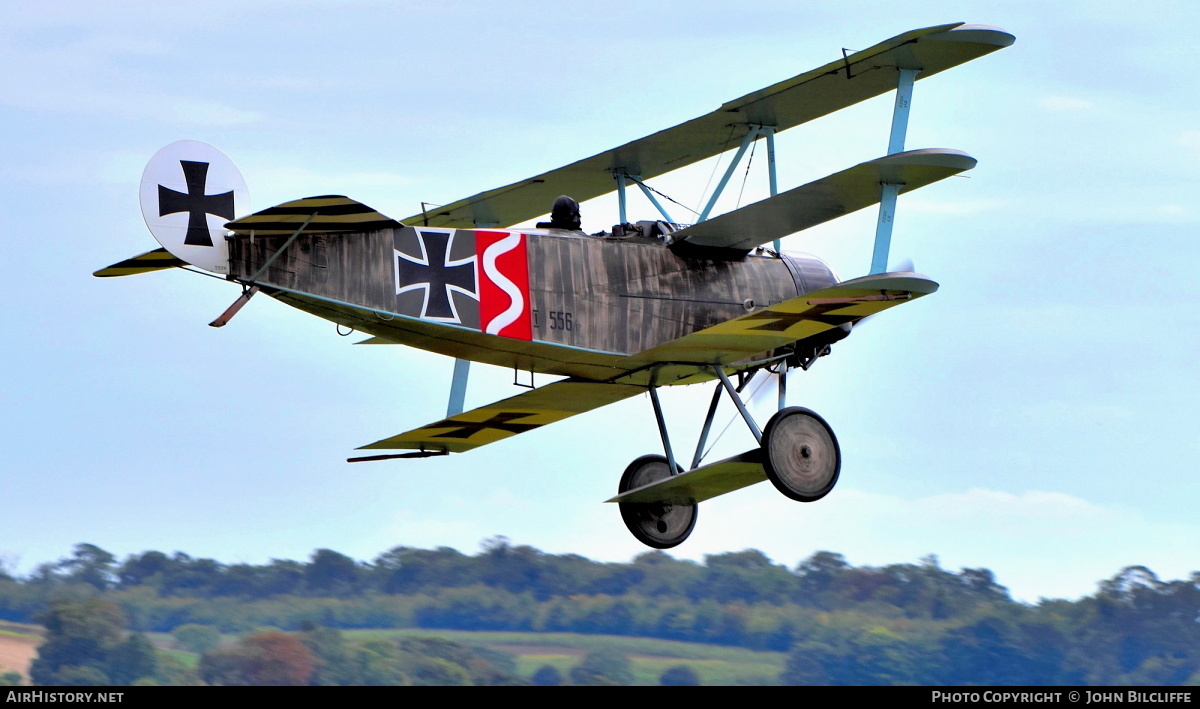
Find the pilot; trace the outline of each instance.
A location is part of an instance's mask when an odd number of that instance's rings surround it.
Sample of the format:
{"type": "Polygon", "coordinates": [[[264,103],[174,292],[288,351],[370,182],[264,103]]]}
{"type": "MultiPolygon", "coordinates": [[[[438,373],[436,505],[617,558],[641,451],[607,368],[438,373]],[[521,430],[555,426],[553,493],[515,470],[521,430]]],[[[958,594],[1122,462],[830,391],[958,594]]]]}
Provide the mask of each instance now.
{"type": "Polygon", "coordinates": [[[572,231],[582,231],[579,204],[569,196],[561,195],[553,203],[550,222],[540,222],[536,224],[536,228],[548,228],[572,231]]]}

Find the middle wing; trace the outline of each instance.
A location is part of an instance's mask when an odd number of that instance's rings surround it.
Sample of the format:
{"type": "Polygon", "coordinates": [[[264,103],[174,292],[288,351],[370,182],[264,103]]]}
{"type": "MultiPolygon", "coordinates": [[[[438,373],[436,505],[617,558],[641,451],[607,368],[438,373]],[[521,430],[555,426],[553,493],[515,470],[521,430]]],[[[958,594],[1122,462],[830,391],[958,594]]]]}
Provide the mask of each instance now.
{"type": "Polygon", "coordinates": [[[879,203],[881,196],[880,183],[900,183],[902,194],[973,168],[977,160],[960,151],[945,149],[921,149],[894,154],[867,162],[672,233],[672,248],[680,255],[683,248],[728,249],[741,255],[755,247],[879,203]]]}

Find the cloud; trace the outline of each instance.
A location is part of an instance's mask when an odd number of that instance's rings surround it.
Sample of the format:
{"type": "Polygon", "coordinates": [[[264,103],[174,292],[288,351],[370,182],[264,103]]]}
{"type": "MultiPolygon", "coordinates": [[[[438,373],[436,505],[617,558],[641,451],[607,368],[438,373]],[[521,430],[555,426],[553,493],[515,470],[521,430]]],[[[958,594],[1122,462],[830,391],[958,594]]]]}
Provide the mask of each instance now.
{"type": "Polygon", "coordinates": [[[1137,417],[1133,408],[1124,405],[1106,404],[1095,401],[1089,402],[1047,400],[1031,402],[1024,409],[1029,423],[1039,428],[1050,429],[1061,427],[1065,424],[1075,427],[1080,422],[1118,422],[1123,425],[1136,421],[1137,417]]]}
{"type": "Polygon", "coordinates": [[[1186,130],[1179,133],[1176,137],[1174,142],[1188,151],[1194,159],[1200,160],[1200,130],[1186,130]]]}
{"type": "Polygon", "coordinates": [[[379,171],[322,171],[293,166],[269,166],[246,169],[245,174],[256,208],[309,195],[322,194],[343,194],[363,202],[396,218],[402,218],[420,209],[411,205],[401,208],[396,205],[398,198],[403,197],[406,190],[419,182],[412,177],[398,173],[379,171]],[[256,185],[264,185],[263,203],[256,194],[256,185]]]}
{"type": "Polygon", "coordinates": [[[224,126],[245,124],[262,120],[261,113],[239,109],[213,100],[147,91],[98,78],[77,79],[45,72],[41,77],[13,78],[6,82],[0,82],[0,102],[14,108],[31,112],[89,116],[105,116],[119,119],[194,126],[224,126]]]}
{"type": "Polygon", "coordinates": [[[956,200],[951,202],[923,199],[918,197],[906,196],[903,202],[902,210],[918,213],[963,216],[977,215],[1002,209],[1011,205],[1011,201],[996,199],[956,200]]]}
{"type": "Polygon", "coordinates": [[[38,155],[34,163],[10,163],[0,167],[0,179],[7,183],[57,186],[78,185],[93,186],[99,184],[136,185],[150,154],[142,155],[130,151],[110,150],[80,150],[66,155],[60,154],[38,155]]]}
{"type": "Polygon", "coordinates": [[[1086,100],[1072,97],[1058,96],[1043,97],[1038,103],[1044,109],[1057,112],[1087,110],[1093,108],[1094,104],[1086,100]]]}
{"type": "Polygon", "coordinates": [[[170,100],[171,114],[181,123],[209,126],[224,126],[245,124],[262,120],[263,116],[259,112],[242,110],[211,100],[186,97],[177,97],[170,100]]]}
{"type": "Polygon", "coordinates": [[[308,92],[323,91],[345,87],[346,79],[333,80],[305,76],[277,75],[275,76],[253,77],[246,77],[240,84],[245,87],[260,90],[303,91],[308,92]]]}
{"type": "Polygon", "coordinates": [[[161,64],[170,64],[173,49],[161,39],[147,39],[128,32],[100,32],[71,39],[57,38],[50,44],[40,43],[29,37],[18,37],[11,42],[0,46],[0,63],[13,68],[0,76],[0,103],[18,109],[32,112],[148,121],[158,123],[210,126],[230,126],[259,121],[262,115],[207,99],[155,89],[164,84],[162,76],[156,75],[147,57],[156,56],[161,64]]]}

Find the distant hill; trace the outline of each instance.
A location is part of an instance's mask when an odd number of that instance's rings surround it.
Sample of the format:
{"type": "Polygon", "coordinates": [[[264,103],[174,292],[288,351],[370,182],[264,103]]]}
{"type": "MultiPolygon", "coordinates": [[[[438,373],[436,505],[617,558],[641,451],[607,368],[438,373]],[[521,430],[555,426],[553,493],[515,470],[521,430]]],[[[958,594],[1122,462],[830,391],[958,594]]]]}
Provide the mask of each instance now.
{"type": "Polygon", "coordinates": [[[496,537],[474,556],[451,549],[394,548],[365,563],[325,548],[314,551],[306,562],[275,560],[263,565],[226,564],[181,553],[145,552],[120,559],[92,544],[78,544],[70,557],[40,567],[27,577],[0,576],[0,619],[31,623],[55,597],[102,597],[118,605],[131,630],[169,632],[184,624],[208,625],[238,635],[266,626],[292,632],[305,627],[573,634],[652,638],[787,653],[783,680],[811,684],[1179,684],[1200,682],[1200,607],[1200,573],[1185,581],[1162,581],[1147,568],[1134,565],[1099,583],[1096,594],[1073,601],[1048,599],[1034,605],[1015,602],[987,568],[942,569],[933,555],[913,563],[855,567],[835,552],[820,551],[789,569],[754,549],[706,556],[703,563],[679,560],[659,551],[645,552],[627,563],[600,563],[575,555],[552,555],[496,537]]]}

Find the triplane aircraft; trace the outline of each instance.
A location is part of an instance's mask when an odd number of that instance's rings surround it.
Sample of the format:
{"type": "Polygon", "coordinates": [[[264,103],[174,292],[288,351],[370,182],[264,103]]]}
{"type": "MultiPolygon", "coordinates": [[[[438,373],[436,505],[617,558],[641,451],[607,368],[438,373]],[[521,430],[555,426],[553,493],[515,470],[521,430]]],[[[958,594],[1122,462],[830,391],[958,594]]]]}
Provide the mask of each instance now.
{"type": "Polygon", "coordinates": [[[632,535],[649,546],[668,549],[685,541],[695,524],[699,502],[767,479],[794,501],[814,502],[829,493],[839,478],[842,454],[829,424],[809,409],[785,406],[786,372],[797,367],[807,369],[864,318],[936,291],[938,284],[912,271],[885,272],[897,196],[972,168],[976,161],[962,152],[944,149],[903,150],[913,82],[1012,44],[1013,36],[997,28],[950,24],[911,31],[725,104],[712,113],[549,172],[397,221],[344,196],[309,197],[236,218],[247,210],[246,186],[228,158],[206,144],[182,140],[155,154],[142,178],[141,204],[149,229],[163,247],[98,271],[96,276],[117,276],[192,265],[242,285],[243,294],[211,325],[221,327],[257,292],[373,337],[366,342],[409,345],[457,358],[446,419],[362,447],[411,451],[349,459],[355,461],[424,457],[460,453],[648,391],[662,439],[663,454],[642,456],[627,466],[614,498],[632,535]],[[887,155],[785,192],[776,191],[773,134],[894,89],[896,98],[887,155]],[[843,282],[816,256],[780,253],[779,238],[878,203],[879,217],[870,274],[843,282]],[[645,181],[741,145],[696,223],[684,226],[672,219],[645,181]],[[659,387],[717,381],[693,458],[686,469],[671,442],[659,402],[659,387]],[[462,411],[470,361],[565,378],[471,411],[462,411]],[[748,148],[761,137],[767,144],[771,197],[710,219],[708,214],[748,148]],[[701,459],[722,391],[730,397],[759,445],[739,456],[701,466],[701,459]],[[779,409],[762,428],[747,411],[741,393],[752,375],[764,369],[778,375],[779,409]],[[579,230],[577,202],[616,190],[621,222],[609,233],[588,236],[579,230]],[[626,216],[626,189],[636,184],[662,217],[630,225],[626,216]],[[506,228],[542,215],[553,201],[553,220],[530,230],[506,228]]]}

